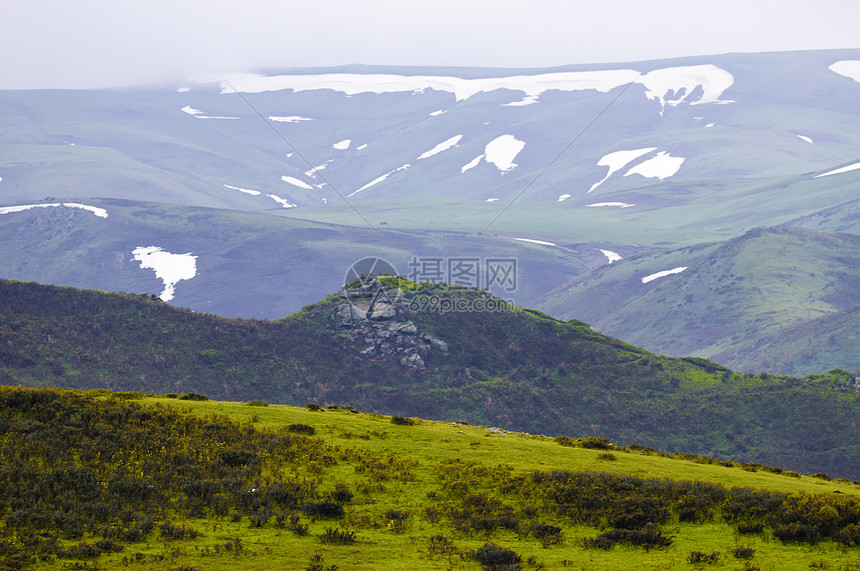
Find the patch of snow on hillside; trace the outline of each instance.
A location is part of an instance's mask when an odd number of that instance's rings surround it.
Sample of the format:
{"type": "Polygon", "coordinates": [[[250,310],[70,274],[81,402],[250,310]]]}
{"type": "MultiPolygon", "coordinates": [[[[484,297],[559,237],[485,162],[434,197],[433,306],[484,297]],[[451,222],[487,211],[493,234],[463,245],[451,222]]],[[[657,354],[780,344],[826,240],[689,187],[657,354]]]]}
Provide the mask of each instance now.
{"type": "Polygon", "coordinates": [[[215,116],[205,115],[203,111],[194,108],[190,106],[185,106],[180,110],[199,119],[233,119],[231,120],[239,119],[239,117],[233,116],[215,116]]]}
{"type": "Polygon", "coordinates": [[[481,160],[485,158],[483,154],[476,157],[471,161],[467,164],[461,167],[461,174],[473,168],[479,164],[481,160]]]}
{"type": "Polygon", "coordinates": [[[842,60],[834,63],[828,67],[828,69],[840,75],[850,78],[857,82],[860,82],[860,60],[842,60]]]}
{"type": "Polygon", "coordinates": [[[281,180],[288,183],[301,188],[309,190],[313,190],[313,187],[303,181],[293,177],[287,176],[281,176],[281,180]]]}
{"type": "Polygon", "coordinates": [[[269,116],[268,119],[275,122],[298,123],[304,121],[313,121],[313,119],[299,116],[269,116]]]}
{"type": "Polygon", "coordinates": [[[223,186],[227,188],[235,190],[251,195],[260,195],[261,191],[246,189],[225,184],[223,186]]]}
{"type": "Polygon", "coordinates": [[[332,146],[334,149],[341,150],[348,150],[351,144],[351,139],[345,139],[341,141],[333,144],[332,146]]]}
{"type": "Polygon", "coordinates": [[[523,99],[518,101],[507,103],[502,106],[524,106],[534,104],[538,102],[538,95],[526,95],[523,99]]]}
{"type": "Polygon", "coordinates": [[[188,87],[181,87],[176,90],[177,93],[185,93],[190,91],[190,88],[188,87]]]}
{"type": "Polygon", "coordinates": [[[462,139],[463,135],[456,135],[437,145],[432,149],[421,154],[418,158],[418,160],[426,159],[442,152],[456,146],[458,142],[462,139]]]}
{"type": "Polygon", "coordinates": [[[632,150],[623,150],[610,153],[602,157],[597,163],[598,166],[606,166],[610,168],[604,178],[592,186],[587,193],[590,193],[603,183],[613,174],[621,169],[634,160],[657,149],[655,147],[651,147],[632,150]]]}
{"type": "Polygon", "coordinates": [[[356,146],[356,150],[361,150],[365,149],[368,145],[369,144],[365,143],[361,145],[357,147],[356,146]]]}
{"type": "Polygon", "coordinates": [[[552,246],[557,247],[557,244],[551,242],[532,239],[524,238],[513,238],[513,240],[521,241],[541,245],[552,246]]]}
{"type": "Polygon", "coordinates": [[[499,200],[499,198],[495,197],[491,198],[486,199],[486,202],[494,202],[499,200]]]}
{"type": "Polygon", "coordinates": [[[4,214],[20,212],[36,208],[58,207],[62,206],[72,208],[82,209],[91,212],[98,217],[103,218],[107,218],[108,214],[105,209],[78,203],[66,202],[68,203],[49,203],[26,205],[4,207],[0,207],[0,214],[4,214]]]}
{"type": "Polygon", "coordinates": [[[860,169],[860,163],[856,163],[851,165],[832,170],[822,174],[817,175],[811,178],[818,178],[831,175],[840,174],[860,169]]]}
{"type": "Polygon", "coordinates": [[[134,248],[133,253],[134,260],[139,261],[142,269],[153,269],[157,278],[163,282],[164,288],[159,297],[164,301],[169,301],[174,298],[175,286],[178,281],[193,279],[196,275],[196,257],[190,253],[182,254],[176,254],[164,251],[161,247],[152,246],[144,247],[134,248]]]}
{"type": "Polygon", "coordinates": [[[503,173],[511,170],[517,166],[513,161],[517,155],[521,152],[526,143],[509,134],[500,136],[488,143],[485,149],[485,160],[495,165],[503,173]]]}
{"type": "Polygon", "coordinates": [[[635,204],[626,203],[622,202],[603,202],[599,203],[594,203],[586,205],[586,207],[615,207],[626,208],[635,206],[635,204]]]}
{"type": "Polygon", "coordinates": [[[705,128],[710,128],[716,125],[714,124],[716,123],[709,123],[705,125],[705,128]]]}
{"type": "Polygon", "coordinates": [[[266,76],[255,74],[235,74],[228,77],[229,84],[221,82],[222,94],[230,94],[236,91],[250,93],[285,90],[302,91],[328,89],[351,95],[363,93],[375,93],[420,92],[426,89],[453,93],[457,101],[463,101],[478,93],[504,89],[523,92],[527,98],[536,98],[548,90],[574,91],[591,90],[606,92],[629,83],[641,74],[632,69],[577,72],[567,72],[488,78],[468,79],[450,76],[410,76],[387,74],[347,74],[284,75],[266,76]]]}
{"type": "Polygon", "coordinates": [[[285,199],[276,195],[272,194],[267,194],[268,197],[272,199],[278,203],[284,208],[294,208],[298,205],[291,203],[285,199]]]}
{"type": "Polygon", "coordinates": [[[447,112],[446,110],[438,110],[433,112],[432,112],[428,115],[433,116],[438,116],[447,112]]]}
{"type": "Polygon", "coordinates": [[[571,197],[571,195],[569,194],[563,194],[558,197],[558,202],[561,202],[571,197]]]}
{"type": "Polygon", "coordinates": [[[809,137],[802,135],[798,135],[800,134],[796,135],[798,138],[810,144],[814,144],[813,140],[809,137]]]}
{"type": "Polygon", "coordinates": [[[412,166],[407,163],[380,176],[353,192],[346,196],[350,197],[371,187],[385,180],[390,176],[395,173],[407,170],[412,166]]]}
{"type": "Polygon", "coordinates": [[[676,174],[685,160],[683,157],[674,157],[665,151],[661,151],[654,157],[635,166],[623,175],[626,176],[637,174],[647,178],[657,178],[661,180],[672,176],[676,174]]]}
{"type": "Polygon", "coordinates": [[[328,164],[334,160],[330,159],[317,166],[313,167],[309,170],[304,172],[305,176],[312,178],[316,178],[318,172],[326,169],[328,164]]]}
{"type": "Polygon", "coordinates": [[[659,102],[661,106],[661,116],[667,105],[676,106],[685,102],[693,105],[711,103],[732,103],[733,101],[720,99],[725,90],[732,86],[735,78],[727,71],[711,64],[706,65],[673,67],[660,69],[652,71],[635,80],[647,88],[646,95],[649,99],[659,102]],[[695,94],[700,94],[696,100],[688,100],[695,94]]]}
{"type": "Polygon", "coordinates": [[[605,255],[607,259],[610,264],[623,258],[615,252],[607,250],[601,249],[599,250],[605,255]]]}
{"type": "Polygon", "coordinates": [[[687,269],[686,265],[683,267],[677,267],[673,269],[657,272],[641,278],[641,282],[645,284],[657,279],[660,278],[675,274],[679,274],[687,269]]]}

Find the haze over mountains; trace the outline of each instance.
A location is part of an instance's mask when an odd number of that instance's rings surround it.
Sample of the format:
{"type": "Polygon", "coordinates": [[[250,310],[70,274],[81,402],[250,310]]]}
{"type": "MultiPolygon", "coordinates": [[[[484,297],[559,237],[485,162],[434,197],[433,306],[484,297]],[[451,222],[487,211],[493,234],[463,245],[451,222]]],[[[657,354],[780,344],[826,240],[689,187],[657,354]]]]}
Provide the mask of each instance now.
{"type": "Polygon", "coordinates": [[[663,61],[527,70],[353,67],[277,71],[196,79],[181,84],[105,90],[0,92],[0,277],[117,291],[150,292],[195,311],[247,317],[280,318],[338,289],[351,262],[372,255],[387,259],[405,276],[414,258],[517,258],[517,291],[495,292],[558,317],[584,319],[598,330],[658,353],[707,356],[738,370],[803,374],[836,368],[860,369],[856,322],[860,300],[853,287],[860,206],[856,196],[860,166],[860,49],[698,57],[663,61]]]}

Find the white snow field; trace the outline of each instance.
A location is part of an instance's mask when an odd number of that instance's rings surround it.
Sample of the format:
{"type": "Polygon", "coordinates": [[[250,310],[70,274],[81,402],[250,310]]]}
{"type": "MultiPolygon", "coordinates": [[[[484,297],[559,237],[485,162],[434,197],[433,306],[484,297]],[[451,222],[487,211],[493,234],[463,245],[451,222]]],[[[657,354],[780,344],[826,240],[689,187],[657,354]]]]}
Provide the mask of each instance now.
{"type": "Polygon", "coordinates": [[[620,202],[602,202],[600,203],[595,203],[587,204],[586,207],[615,207],[626,208],[635,206],[635,204],[620,202]]]}
{"type": "Polygon", "coordinates": [[[514,240],[542,245],[558,247],[556,243],[551,242],[532,239],[524,238],[512,238],[514,240]]]}
{"type": "Polygon", "coordinates": [[[641,282],[645,284],[657,279],[671,275],[678,274],[686,270],[688,268],[685,266],[683,267],[678,267],[668,270],[657,272],[641,278],[641,282]]]}
{"type": "Polygon", "coordinates": [[[313,119],[300,116],[269,116],[268,119],[275,122],[298,123],[305,121],[313,121],[313,119]]]}
{"type": "Polygon", "coordinates": [[[621,169],[634,160],[644,155],[657,149],[656,147],[640,148],[642,149],[616,151],[603,156],[597,163],[598,166],[605,166],[609,168],[607,173],[602,180],[596,183],[589,189],[588,194],[593,191],[604,182],[613,174],[621,169]]]}
{"type": "Polygon", "coordinates": [[[613,263],[613,262],[621,260],[622,258],[618,253],[608,250],[600,249],[600,252],[604,254],[607,259],[609,264],[613,263]]]}
{"type": "Polygon", "coordinates": [[[834,63],[828,67],[828,69],[840,75],[850,78],[857,82],[860,82],[860,60],[842,60],[834,63]]]}
{"type": "Polygon", "coordinates": [[[647,97],[660,103],[662,112],[666,107],[682,104],[728,103],[732,101],[720,99],[724,91],[734,83],[734,77],[727,71],[713,65],[698,65],[664,68],[644,73],[630,69],[560,72],[530,75],[468,79],[450,76],[336,73],[307,75],[264,75],[248,73],[232,74],[225,78],[200,78],[201,82],[218,82],[224,94],[233,94],[234,90],[246,93],[255,93],[284,90],[303,91],[328,89],[343,93],[349,96],[364,93],[394,93],[403,92],[420,93],[428,89],[452,93],[457,101],[463,101],[474,95],[502,89],[521,92],[525,95],[518,100],[504,104],[511,106],[529,105],[537,102],[540,95],[549,90],[570,91],[593,90],[604,93],[634,82],[645,85],[647,97]],[[693,100],[693,92],[701,94],[693,100]]]}
{"type": "Polygon", "coordinates": [[[334,144],[331,146],[335,149],[340,150],[345,150],[349,149],[350,145],[351,145],[352,141],[351,139],[345,139],[334,144]]]}
{"type": "Polygon", "coordinates": [[[275,201],[285,208],[294,208],[298,206],[291,203],[285,199],[274,194],[267,194],[267,196],[275,201]]]}
{"type": "Polygon", "coordinates": [[[485,146],[485,160],[490,163],[494,164],[503,173],[511,170],[517,166],[513,161],[525,146],[525,142],[518,140],[512,135],[507,134],[498,137],[485,146]]]}
{"type": "Polygon", "coordinates": [[[860,163],[857,163],[850,165],[833,170],[817,175],[811,178],[817,178],[839,174],[856,170],[860,169],[860,163]]]}
{"type": "Polygon", "coordinates": [[[186,113],[200,119],[233,119],[231,120],[239,119],[239,117],[233,116],[213,116],[207,115],[202,111],[194,108],[190,106],[184,106],[181,110],[186,113]]]}
{"type": "Polygon", "coordinates": [[[161,247],[151,246],[134,248],[133,253],[134,260],[139,261],[142,269],[153,269],[157,278],[163,282],[165,288],[159,296],[164,301],[171,301],[174,297],[176,283],[182,280],[189,280],[196,276],[196,257],[190,253],[182,254],[176,254],[164,251],[161,247]]]}
{"type": "Polygon", "coordinates": [[[78,203],[67,202],[65,203],[49,203],[0,207],[0,214],[5,214],[25,211],[36,208],[59,207],[61,206],[80,209],[88,211],[101,218],[108,218],[108,213],[106,209],[78,203]]]}
{"type": "Polygon", "coordinates": [[[393,174],[407,170],[412,166],[407,163],[380,176],[358,189],[347,195],[347,198],[352,196],[369,188],[385,180],[393,174]]]}
{"type": "Polygon", "coordinates": [[[294,177],[283,175],[285,176],[281,176],[281,180],[295,186],[308,190],[312,190],[313,188],[312,186],[294,177]]]}
{"type": "Polygon", "coordinates": [[[464,135],[456,135],[437,145],[432,149],[421,154],[417,159],[420,160],[431,157],[456,146],[464,135]]]}
{"type": "Polygon", "coordinates": [[[233,189],[246,194],[253,195],[258,195],[262,194],[261,191],[249,189],[242,188],[230,185],[224,184],[223,186],[229,189],[233,189]]]}
{"type": "Polygon", "coordinates": [[[634,174],[638,174],[647,178],[656,178],[663,180],[676,174],[685,160],[683,157],[674,157],[665,151],[661,151],[654,157],[634,166],[623,175],[626,177],[634,174]]]}
{"type": "Polygon", "coordinates": [[[801,135],[797,134],[799,135],[796,135],[798,138],[810,144],[814,144],[814,143],[813,139],[807,136],[801,135]]]}

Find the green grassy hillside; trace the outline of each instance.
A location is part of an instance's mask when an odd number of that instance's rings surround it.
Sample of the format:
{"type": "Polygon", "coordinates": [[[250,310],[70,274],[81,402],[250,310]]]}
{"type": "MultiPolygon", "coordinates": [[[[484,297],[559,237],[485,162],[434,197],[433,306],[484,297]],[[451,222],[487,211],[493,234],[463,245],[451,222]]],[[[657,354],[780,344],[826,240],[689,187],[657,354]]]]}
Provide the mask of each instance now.
{"type": "Polygon", "coordinates": [[[839,314],[853,311],[860,302],[854,282],[860,263],[857,235],[835,234],[792,227],[756,228],[735,239],[683,249],[636,254],[554,291],[538,304],[540,308],[552,314],[589,320],[597,329],[649,349],[673,355],[700,355],[744,371],[764,371],[801,375],[836,367],[855,371],[860,365],[852,338],[834,330],[829,321],[845,321],[839,314]],[[684,272],[642,283],[642,278],[659,271],[686,266],[684,272]]]}
{"type": "Polygon", "coordinates": [[[471,425],[364,413],[349,406],[299,408],[256,402],[216,402],[194,394],[170,398],[121,393],[0,388],[0,565],[13,569],[313,569],[549,569],[687,568],[690,561],[717,562],[708,568],[787,570],[815,568],[855,570],[860,544],[860,483],[685,455],[665,456],[641,446],[620,448],[602,439],[551,438],[471,425]]]}
{"type": "Polygon", "coordinates": [[[143,296],[122,295],[5,281],[0,282],[0,382],[12,385],[167,392],[198,392],[219,398],[267,401],[298,405],[313,401],[323,404],[347,402],[364,410],[453,421],[458,420],[535,433],[605,436],[619,443],[635,442],[666,450],[712,455],[856,478],[860,473],[856,425],[860,418],[853,377],[842,370],[806,378],[742,375],[703,359],[675,359],[656,355],[593,331],[581,321],[561,322],[533,310],[487,306],[501,301],[479,290],[415,283],[388,278],[367,288],[351,309],[344,298],[336,294],[281,321],[228,319],[181,310],[143,296]],[[470,311],[448,311],[455,303],[470,311]]]}

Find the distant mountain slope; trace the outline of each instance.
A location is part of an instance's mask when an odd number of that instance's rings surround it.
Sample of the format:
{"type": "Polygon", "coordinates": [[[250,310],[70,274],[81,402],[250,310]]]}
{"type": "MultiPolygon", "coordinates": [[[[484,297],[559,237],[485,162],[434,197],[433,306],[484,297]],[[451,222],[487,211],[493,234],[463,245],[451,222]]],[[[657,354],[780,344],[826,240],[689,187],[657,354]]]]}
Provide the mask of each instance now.
{"type": "Polygon", "coordinates": [[[510,308],[481,290],[386,280],[362,289],[348,288],[349,298],[334,295],[279,322],[234,320],[180,310],[145,296],[111,294],[6,281],[0,283],[0,384],[201,393],[220,398],[304,404],[309,401],[349,404],[366,410],[471,422],[547,434],[598,434],[620,442],[641,442],[656,447],[854,477],[860,473],[857,434],[853,427],[860,419],[857,390],[852,377],[842,370],[804,380],[736,374],[707,360],[663,358],[595,332],[580,322],[559,322],[535,311],[510,308]]]}
{"type": "Polygon", "coordinates": [[[835,367],[857,370],[860,366],[855,342],[830,330],[832,320],[843,321],[839,312],[853,312],[860,302],[855,282],[860,265],[860,237],[848,234],[831,234],[791,227],[753,229],[737,239],[677,250],[642,254],[624,259],[554,291],[538,304],[543,310],[561,317],[577,316],[592,323],[595,328],[653,350],[673,355],[699,354],[742,370],[759,370],[800,375],[835,367]],[[808,345],[801,353],[780,347],[785,336],[796,339],[791,346],[797,347],[799,330],[804,330],[808,345]],[[668,269],[679,273],[662,275],[668,269]],[[834,352],[832,344],[843,348],[834,352]]]}
{"type": "MultiPolygon", "coordinates": [[[[0,236],[0,277],[108,290],[161,293],[168,287],[140,264],[153,264],[156,256],[185,264],[170,254],[195,256],[196,277],[177,282],[171,303],[229,316],[278,318],[339,287],[351,263],[368,255],[387,258],[402,272],[417,256],[439,259],[515,257],[520,267],[518,291],[506,293],[520,305],[535,306],[545,294],[617,259],[646,251],[691,248],[734,240],[754,228],[782,226],[860,235],[860,202],[855,195],[860,173],[860,84],[851,71],[860,49],[717,55],[657,61],[567,66],[548,69],[481,69],[353,66],[321,69],[293,69],[200,78],[174,84],[103,90],[0,92],[0,236]],[[93,212],[105,208],[106,220],[93,212]]],[[[783,309],[796,317],[774,317],[752,288],[734,288],[732,305],[743,307],[745,318],[721,320],[715,339],[689,339],[690,352],[725,357],[734,366],[808,373],[820,364],[780,349],[774,325],[821,308],[809,304],[783,309]],[[769,356],[755,356],[754,340],[767,337],[769,356]]],[[[656,352],[674,353],[685,315],[696,315],[697,308],[667,312],[646,337],[656,352]]],[[[579,315],[580,302],[552,308],[553,315],[579,315]]],[[[833,273],[851,274],[838,257],[829,257],[833,273]]],[[[837,340],[835,356],[856,353],[854,346],[837,340]]],[[[717,291],[726,284],[701,282],[700,288],[717,291]]],[[[856,367],[841,358],[833,366],[856,367]]],[[[174,277],[191,274],[190,265],[174,277]]],[[[798,302],[789,295],[780,304],[798,302]]]]}

